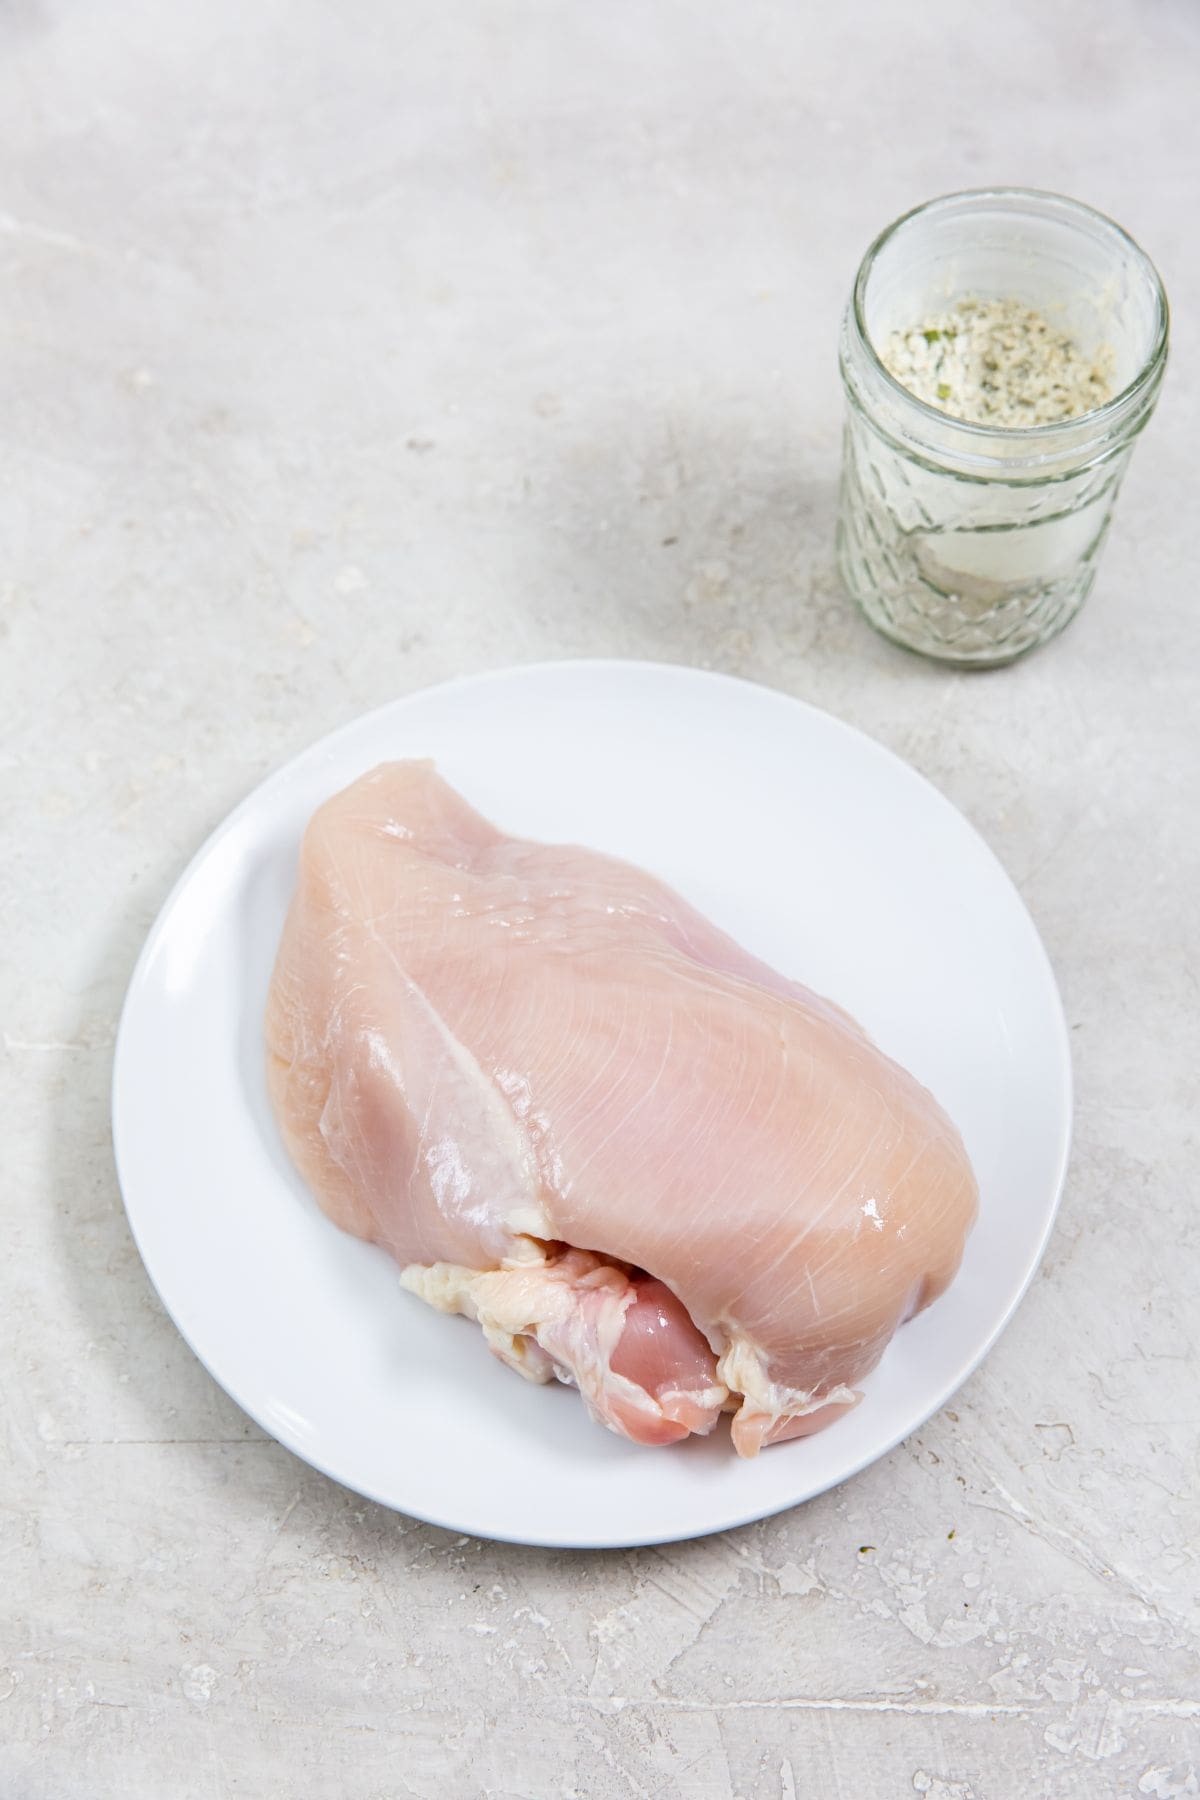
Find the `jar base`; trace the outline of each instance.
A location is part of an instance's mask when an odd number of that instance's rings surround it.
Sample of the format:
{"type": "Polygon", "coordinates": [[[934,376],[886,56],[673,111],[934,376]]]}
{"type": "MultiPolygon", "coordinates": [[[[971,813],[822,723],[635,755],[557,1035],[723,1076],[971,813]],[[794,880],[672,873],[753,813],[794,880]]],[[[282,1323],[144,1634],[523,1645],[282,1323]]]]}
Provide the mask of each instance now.
{"type": "Polygon", "coordinates": [[[910,558],[907,565],[876,538],[853,529],[854,515],[843,508],[837,539],[837,568],[844,590],[874,630],[890,642],[930,661],[961,669],[994,669],[1010,665],[1058,635],[1077,615],[1093,586],[1102,534],[1078,568],[1067,579],[1017,587],[997,601],[980,593],[957,595],[926,581],[910,558]]]}
{"type": "Polygon", "coordinates": [[[883,639],[913,656],[955,670],[984,672],[1011,666],[1059,636],[1077,616],[1078,608],[1059,621],[1042,636],[1004,652],[991,651],[961,652],[947,646],[923,646],[912,643],[888,628],[886,624],[874,616],[864,603],[851,593],[854,604],[869,626],[883,639]]]}

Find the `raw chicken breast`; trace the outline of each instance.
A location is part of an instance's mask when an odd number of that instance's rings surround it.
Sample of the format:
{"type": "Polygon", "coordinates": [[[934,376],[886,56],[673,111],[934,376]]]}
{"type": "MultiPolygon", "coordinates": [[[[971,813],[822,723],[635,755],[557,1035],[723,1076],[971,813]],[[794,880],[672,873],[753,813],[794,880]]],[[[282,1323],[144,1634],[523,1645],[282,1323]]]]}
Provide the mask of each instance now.
{"type": "Polygon", "coordinates": [[[722,1410],[733,1410],[732,1441],[741,1454],[824,1426],[848,1408],[899,1324],[939,1295],[954,1275],[977,1207],[976,1183],[959,1135],[928,1091],[876,1048],[847,1014],[749,956],[651,875],[594,852],[509,839],[479,816],[425,762],[384,764],[321,807],[309,825],[271,989],[266,1023],[272,1098],[289,1151],[329,1217],[348,1231],[384,1246],[402,1267],[402,1284],[437,1307],[477,1319],[493,1351],[525,1377],[572,1381],[598,1420],[640,1442],[660,1444],[712,1428],[722,1410]]]}

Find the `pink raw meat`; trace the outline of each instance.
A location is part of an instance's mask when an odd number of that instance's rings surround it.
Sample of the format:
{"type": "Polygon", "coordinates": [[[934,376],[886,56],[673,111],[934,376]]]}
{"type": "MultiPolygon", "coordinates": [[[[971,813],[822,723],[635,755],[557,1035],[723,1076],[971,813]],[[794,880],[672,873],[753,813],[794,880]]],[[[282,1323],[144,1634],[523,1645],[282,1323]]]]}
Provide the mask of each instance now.
{"type": "Polygon", "coordinates": [[[650,874],[591,851],[512,840],[481,819],[425,762],[385,764],[322,806],[309,824],[266,1017],[271,1093],[289,1151],[332,1220],[394,1255],[406,1286],[436,1306],[477,1319],[494,1351],[526,1377],[573,1381],[598,1419],[639,1442],[661,1444],[711,1429],[722,1410],[733,1410],[733,1441],[740,1454],[820,1428],[849,1408],[898,1325],[941,1293],[955,1274],[977,1206],[976,1184],[959,1135],[931,1095],[876,1047],[844,1012],[752,958],[650,874]]]}

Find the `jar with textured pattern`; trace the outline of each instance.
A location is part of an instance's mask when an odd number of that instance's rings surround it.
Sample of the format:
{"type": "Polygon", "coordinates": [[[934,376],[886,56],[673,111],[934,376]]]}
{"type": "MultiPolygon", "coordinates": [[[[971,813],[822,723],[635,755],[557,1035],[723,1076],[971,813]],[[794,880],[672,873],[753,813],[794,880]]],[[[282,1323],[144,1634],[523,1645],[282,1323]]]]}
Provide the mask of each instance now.
{"type": "Polygon", "coordinates": [[[1167,300],[1153,263],[1121,228],[1089,207],[1059,196],[1017,188],[959,193],[935,200],[898,219],[874,241],[858,271],[842,330],[840,364],[847,402],[837,555],[844,582],[871,624],[894,642],[957,666],[993,667],[1010,662],[1055,635],[1076,615],[1092,585],[1119,488],[1137,436],[1152,414],[1165,367],[1168,337],[1167,300]],[[915,397],[886,370],[878,352],[893,332],[910,330],[968,299],[1013,299],[1031,308],[1112,371],[1112,399],[1066,421],[1015,429],[965,422],[915,397]]]}

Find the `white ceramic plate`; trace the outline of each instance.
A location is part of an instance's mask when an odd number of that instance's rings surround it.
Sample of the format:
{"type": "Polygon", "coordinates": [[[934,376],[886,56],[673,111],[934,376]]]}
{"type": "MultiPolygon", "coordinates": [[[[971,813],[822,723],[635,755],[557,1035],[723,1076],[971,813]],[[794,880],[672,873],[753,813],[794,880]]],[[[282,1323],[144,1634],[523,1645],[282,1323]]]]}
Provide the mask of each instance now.
{"type": "Polygon", "coordinates": [[[113,1127],[121,1187],[138,1246],[165,1306],[212,1375],[260,1425],[310,1464],[372,1499],[458,1531],[549,1546],[613,1546],[670,1541],[755,1520],[826,1490],[879,1457],[941,1407],[987,1352],[1013,1311],[1045,1247],[1066,1170],[1070,1113],[1069,1042],[1053,977],[1035,928],[1003,869],[964,818],[915,771],[859,732],[777,692],[688,668],[617,662],[577,662],[514,669],[417,693],[346,726],[264,782],[217,830],[186,871],[153,928],[130,985],[115,1057],[113,1127]],[[959,1276],[946,1295],[896,1336],[857,1410],[818,1436],[772,1448],[750,1463],[733,1457],[726,1430],[672,1449],[639,1449],[591,1423],[573,1391],[529,1386],[489,1357],[477,1328],[433,1312],[402,1291],[388,1257],[326,1222],[285,1157],[267,1102],[260,1031],[264,1002],[303,827],[316,804],[379,761],[429,755],[475,807],[511,833],[589,845],[650,868],[757,955],[844,1005],[937,1095],[961,1129],[980,1181],[983,1206],[959,1276]]]}

